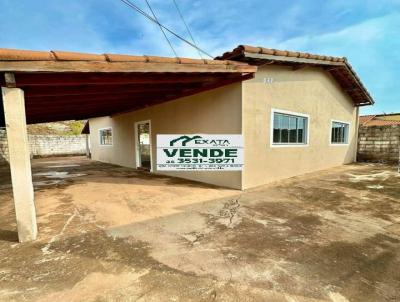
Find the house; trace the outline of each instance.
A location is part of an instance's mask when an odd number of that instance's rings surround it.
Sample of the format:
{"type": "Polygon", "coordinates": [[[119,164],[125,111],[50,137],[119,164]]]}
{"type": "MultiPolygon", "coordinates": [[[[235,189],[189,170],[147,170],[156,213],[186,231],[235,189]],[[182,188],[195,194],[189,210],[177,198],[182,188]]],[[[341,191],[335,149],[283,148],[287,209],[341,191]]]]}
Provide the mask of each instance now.
{"type": "Polygon", "coordinates": [[[294,176],[356,161],[358,118],[359,107],[373,104],[373,100],[350,65],[345,58],[341,58],[247,46],[241,46],[215,59],[247,63],[252,66],[257,66],[257,71],[253,78],[135,111],[109,116],[89,119],[92,159],[134,168],[146,168],[154,172],[237,189],[245,189],[294,176]],[[242,134],[244,142],[244,165],[242,171],[158,171],[156,165],[156,134],[180,134],[242,134]],[[147,127],[151,137],[149,144],[137,143],[143,127],[147,127]],[[141,152],[143,147],[147,148],[147,152],[141,152]]]}
{"type": "MultiPolygon", "coordinates": [[[[333,57],[247,46],[240,46],[213,60],[110,54],[89,54],[60,51],[39,51],[0,49],[0,84],[2,92],[0,106],[0,127],[6,127],[10,167],[19,238],[20,242],[34,240],[37,236],[36,216],[27,131],[27,124],[70,120],[89,119],[91,156],[95,160],[193,180],[238,189],[245,189],[292,176],[353,162],[357,152],[358,107],[373,104],[373,100],[346,59],[333,57]],[[237,149],[224,152],[229,158],[240,149],[242,162],[230,170],[208,171],[168,171],[157,168],[157,137],[163,134],[179,135],[178,140],[191,140],[209,135],[229,135],[237,140],[237,149]]],[[[210,154],[218,154],[222,150],[209,150],[210,154]]]]}

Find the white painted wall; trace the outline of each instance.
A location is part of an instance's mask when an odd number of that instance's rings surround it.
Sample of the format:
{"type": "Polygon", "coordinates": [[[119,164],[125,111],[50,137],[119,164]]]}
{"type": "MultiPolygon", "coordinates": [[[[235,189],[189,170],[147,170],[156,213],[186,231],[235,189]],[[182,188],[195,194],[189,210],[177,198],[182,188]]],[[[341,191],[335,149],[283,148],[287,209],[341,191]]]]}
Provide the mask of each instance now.
{"type": "Polygon", "coordinates": [[[135,131],[135,123],[146,120],[151,120],[152,164],[154,173],[164,174],[237,189],[241,189],[241,171],[225,171],[221,172],[213,171],[179,172],[158,172],[156,168],[156,134],[192,134],[196,133],[213,134],[241,134],[242,130],[241,113],[241,83],[230,85],[188,97],[150,107],[145,109],[112,117],[105,117],[90,119],[91,146],[92,159],[128,167],[136,168],[135,131]],[[99,141],[99,128],[113,127],[113,146],[100,146],[99,141]]]}

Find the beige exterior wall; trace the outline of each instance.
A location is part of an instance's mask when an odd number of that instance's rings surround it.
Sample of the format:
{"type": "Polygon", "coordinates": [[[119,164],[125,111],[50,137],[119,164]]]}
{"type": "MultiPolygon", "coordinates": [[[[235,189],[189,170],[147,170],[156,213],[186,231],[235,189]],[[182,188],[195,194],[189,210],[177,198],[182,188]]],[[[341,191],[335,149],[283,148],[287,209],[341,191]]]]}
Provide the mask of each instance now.
{"type": "Polygon", "coordinates": [[[266,66],[260,68],[254,79],[240,84],[234,84],[221,88],[151,107],[138,111],[112,117],[90,119],[92,159],[129,167],[136,168],[135,133],[135,122],[151,120],[152,163],[153,172],[239,189],[245,189],[293,176],[353,162],[356,158],[358,109],[354,107],[351,99],[328,73],[321,69],[309,67],[294,71],[291,67],[266,66]],[[193,172],[157,172],[156,167],[156,134],[192,134],[194,133],[217,134],[243,134],[245,145],[245,165],[242,173],[234,171],[218,172],[197,171],[193,172]],[[307,146],[271,147],[271,109],[281,110],[309,115],[309,140],[307,146]],[[330,145],[330,137],[332,119],[350,123],[349,145],[330,145]],[[113,146],[99,146],[99,128],[113,127],[113,146]],[[272,78],[272,82],[263,80],[272,78]]]}
{"type": "Polygon", "coordinates": [[[203,93],[154,106],[141,110],[117,116],[90,119],[90,132],[92,159],[128,167],[136,168],[135,133],[135,123],[140,121],[151,120],[152,164],[153,172],[234,188],[241,189],[241,171],[235,171],[216,172],[210,171],[182,172],[157,172],[156,167],[156,134],[192,134],[196,133],[213,134],[242,134],[241,108],[242,92],[241,83],[227,86],[203,93]],[[113,127],[113,146],[100,146],[99,141],[99,129],[113,127]]]}
{"type": "Polygon", "coordinates": [[[243,83],[243,123],[245,146],[245,168],[243,172],[243,188],[248,188],[285,178],[348,163],[355,161],[357,141],[357,120],[358,112],[349,97],[329,74],[321,69],[308,67],[295,71],[289,67],[266,66],[259,69],[255,78],[243,83]],[[309,115],[309,146],[287,147],[271,147],[271,109],[277,109],[309,115]],[[330,144],[331,123],[332,119],[350,123],[349,144],[340,146],[330,144]]]}

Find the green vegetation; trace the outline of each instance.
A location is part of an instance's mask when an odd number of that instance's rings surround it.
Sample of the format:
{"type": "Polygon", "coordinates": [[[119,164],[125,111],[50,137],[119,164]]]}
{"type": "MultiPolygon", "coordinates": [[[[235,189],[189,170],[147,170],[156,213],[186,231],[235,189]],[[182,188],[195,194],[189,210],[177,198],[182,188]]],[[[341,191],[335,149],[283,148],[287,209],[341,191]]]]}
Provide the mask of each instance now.
{"type": "Polygon", "coordinates": [[[34,135],[77,135],[81,134],[81,132],[86,122],[87,121],[83,121],[74,120],[68,121],[49,123],[36,124],[28,125],[28,133],[34,135]]]}
{"type": "Polygon", "coordinates": [[[70,128],[71,135],[77,135],[81,134],[81,132],[84,126],[84,122],[82,121],[71,121],[69,126],[70,128]]]}

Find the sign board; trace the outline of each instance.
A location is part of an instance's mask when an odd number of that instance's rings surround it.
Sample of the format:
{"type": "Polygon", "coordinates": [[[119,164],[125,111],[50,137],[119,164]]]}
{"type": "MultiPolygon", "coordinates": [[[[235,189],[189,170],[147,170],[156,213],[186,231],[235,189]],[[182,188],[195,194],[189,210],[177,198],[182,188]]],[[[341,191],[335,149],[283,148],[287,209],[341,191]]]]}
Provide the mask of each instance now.
{"type": "Polygon", "coordinates": [[[242,170],[244,158],[243,140],[242,135],[204,134],[177,134],[173,135],[157,135],[157,170],[164,171],[237,171],[242,170]]]}

